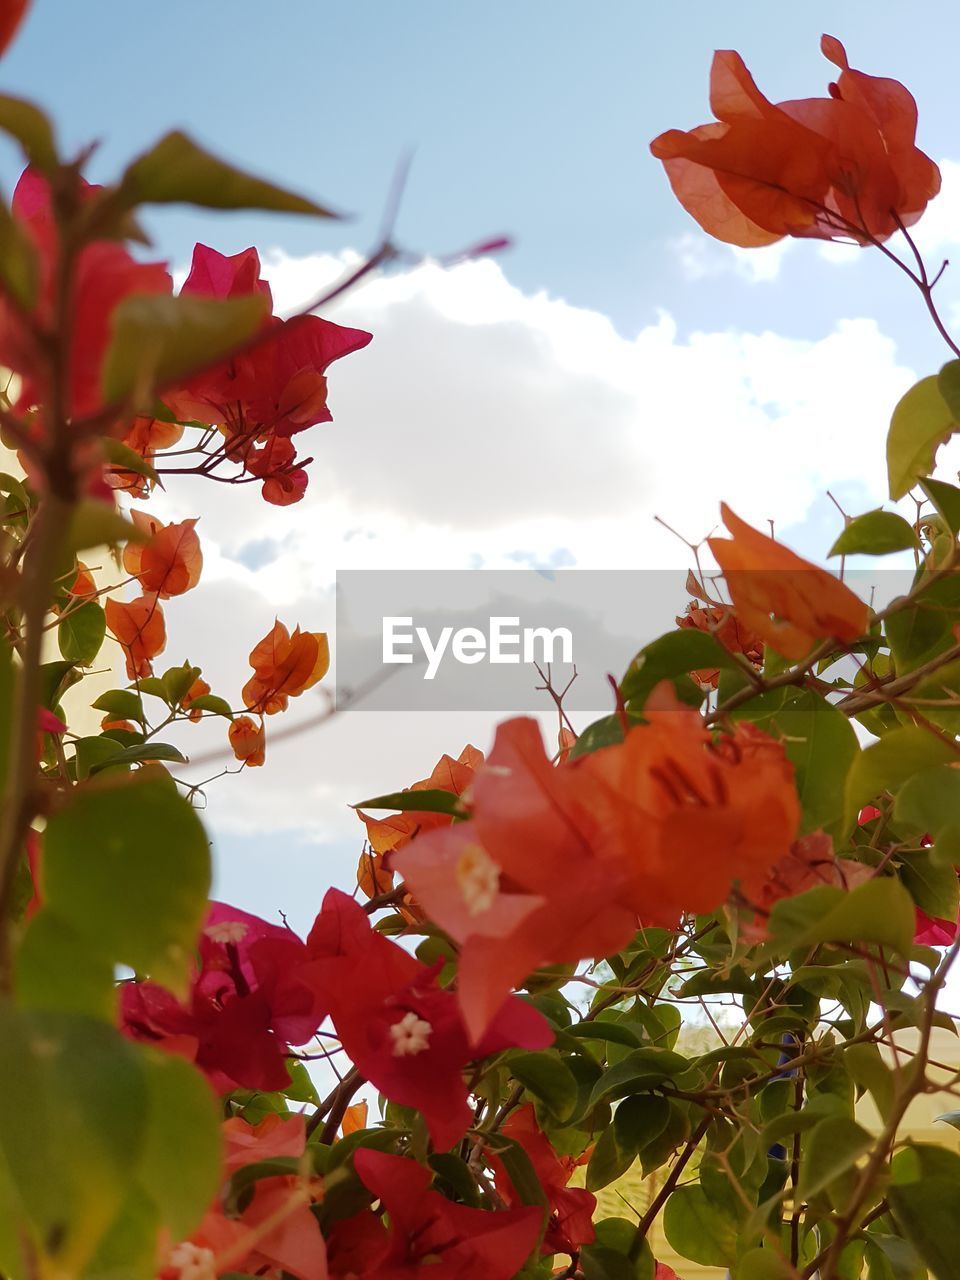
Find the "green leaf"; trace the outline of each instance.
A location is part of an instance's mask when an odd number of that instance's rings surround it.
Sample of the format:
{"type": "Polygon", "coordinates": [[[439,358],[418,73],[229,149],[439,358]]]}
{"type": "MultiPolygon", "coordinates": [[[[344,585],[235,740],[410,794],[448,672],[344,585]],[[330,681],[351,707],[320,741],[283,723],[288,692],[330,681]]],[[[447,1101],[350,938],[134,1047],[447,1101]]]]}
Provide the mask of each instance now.
{"type": "Polygon", "coordinates": [[[917,906],[929,916],[953,921],[957,919],[960,902],[960,882],[953,865],[938,865],[932,855],[932,850],[922,849],[913,851],[904,851],[899,856],[899,875],[917,906]]]}
{"type": "Polygon", "coordinates": [[[917,1182],[890,1187],[887,1194],[894,1215],[904,1234],[938,1280],[960,1280],[960,1254],[955,1247],[956,1225],[960,1218],[960,1185],[956,1180],[942,1176],[928,1176],[917,1182]]]}
{"type": "Polygon", "coordinates": [[[732,1272],[733,1280],[791,1280],[797,1273],[788,1260],[773,1247],[751,1248],[738,1262],[732,1272]]]}
{"type": "Polygon", "coordinates": [[[808,1199],[853,1167],[860,1158],[875,1145],[875,1138],[854,1121],[846,1116],[838,1115],[827,1117],[814,1127],[806,1141],[802,1153],[797,1193],[801,1198],[808,1199]]]}
{"type": "Polygon", "coordinates": [[[642,1094],[623,1099],[614,1114],[613,1126],[618,1144],[622,1150],[637,1153],[657,1139],[667,1127],[670,1117],[671,1105],[669,1099],[657,1094],[642,1094]]]}
{"type": "Polygon", "coordinates": [[[146,1132],[137,1170],[138,1180],[158,1208],[161,1219],[175,1240],[186,1238],[196,1227],[217,1191],[221,1175],[221,1132],[217,1101],[206,1079],[190,1063],[172,1054],[143,1050],[148,1099],[146,1132]]]}
{"type": "Polygon", "coordinates": [[[796,785],[803,812],[801,830],[805,833],[822,829],[834,834],[844,827],[846,780],[860,752],[855,731],[846,716],[823,698],[809,690],[788,696],[783,705],[767,719],[757,721],[782,738],[785,751],[796,772],[796,785]]]}
{"type": "Polygon", "coordinates": [[[960,532],[960,490],[954,486],[932,478],[928,478],[920,481],[920,487],[927,497],[934,505],[949,529],[955,534],[960,532]]]}
{"type": "Polygon", "coordinates": [[[424,789],[404,791],[376,797],[351,806],[355,809],[380,809],[448,814],[452,816],[461,817],[465,814],[459,794],[439,789],[424,789]]]}
{"type": "Polygon", "coordinates": [[[893,876],[881,876],[870,880],[850,891],[831,886],[819,886],[795,897],[782,899],[774,905],[770,919],[770,936],[787,950],[831,942],[870,942],[893,947],[903,957],[909,954],[915,926],[915,908],[909,893],[893,876]]]}
{"type": "Polygon", "coordinates": [[[189,295],[136,295],[123,299],[113,311],[111,341],[103,362],[102,391],[107,402],[151,403],[151,388],[174,380],[200,366],[214,362],[255,335],[269,310],[268,300],[259,294],[223,299],[189,295]]]}
{"type": "Polygon", "coordinates": [[[569,1069],[556,1053],[544,1052],[527,1052],[517,1054],[509,1059],[507,1065],[514,1078],[523,1085],[525,1089],[543,1102],[561,1123],[567,1120],[573,1112],[578,1098],[577,1082],[569,1069]]]}
{"type": "Polygon", "coordinates": [[[624,1218],[610,1217],[596,1223],[596,1239],[594,1243],[584,1246],[580,1253],[579,1263],[586,1280],[654,1280],[656,1264],[647,1241],[642,1241],[637,1249],[637,1225],[624,1218]]]}
{"type": "Polygon", "coordinates": [[[156,484],[159,480],[156,470],[144,457],[135,450],[121,441],[112,437],[104,437],[101,441],[101,447],[105,458],[112,467],[144,476],[156,484]]]}
{"type": "Polygon", "coordinates": [[[0,281],[5,291],[25,310],[31,310],[36,300],[39,272],[36,248],[26,231],[22,222],[15,218],[6,204],[0,201],[0,281]]]}
{"type": "Polygon", "coordinates": [[[30,1226],[36,1245],[57,1265],[39,1268],[44,1274],[79,1275],[122,1206],[137,1164],[143,1137],[147,1093],[136,1045],[99,1020],[42,1013],[16,1013],[4,1005],[0,1007],[0,1148],[17,1191],[23,1223],[30,1226]]]}
{"type": "Polygon", "coordinates": [[[495,1143],[490,1143],[490,1148],[502,1162],[513,1186],[524,1205],[547,1205],[547,1197],[528,1154],[517,1141],[501,1133],[497,1133],[495,1143]]]}
{"type": "Polygon", "coordinates": [[[174,707],[179,706],[186,694],[201,674],[201,668],[185,663],[166,670],[161,678],[166,700],[169,706],[174,707]]]}
{"type": "Polygon", "coordinates": [[[48,905],[113,962],[123,963],[177,992],[185,990],[193,945],[203,922],[210,883],[210,858],[206,836],[194,810],[169,779],[145,770],[129,779],[113,779],[75,791],[70,803],[49,819],[45,837],[44,872],[48,905]]]}
{"type": "Polygon", "coordinates": [[[829,552],[829,556],[861,554],[870,555],[885,555],[902,550],[920,547],[919,540],[913,527],[898,514],[881,510],[876,510],[854,519],[849,522],[829,552]]]}
{"type": "Polygon", "coordinates": [[[102,646],[106,629],[104,609],[94,601],[88,601],[71,610],[62,617],[58,625],[58,642],[63,658],[82,666],[92,666],[102,646]]]}
{"type": "Polygon", "coordinates": [[[890,496],[894,501],[904,497],[920,478],[928,476],[934,470],[937,447],[953,432],[956,418],[941,391],[937,376],[928,376],[913,386],[901,399],[894,410],[887,438],[887,461],[890,496]]]}
{"type": "Polygon", "coordinates": [[[614,714],[592,723],[579,735],[570,752],[570,760],[594,751],[623,741],[623,727],[619,717],[614,714]]]}
{"type": "Polygon", "coordinates": [[[15,973],[15,993],[20,1007],[88,1016],[112,1023],[116,1016],[116,994],[113,965],[70,924],[45,906],[30,920],[16,954],[15,973]]]}
{"type": "Polygon", "coordinates": [[[663,1215],[663,1229],[668,1242],[679,1255],[704,1266],[730,1268],[736,1263],[738,1238],[738,1221],[710,1200],[700,1186],[678,1187],[668,1198],[663,1215]]]}
{"type": "Polygon", "coordinates": [[[92,763],[88,770],[88,776],[93,776],[105,768],[136,763],[167,762],[174,763],[187,763],[187,758],[174,745],[158,742],[148,742],[123,747],[102,762],[92,763]]]}
{"type": "Polygon", "coordinates": [[[74,741],[75,754],[73,760],[74,775],[77,781],[85,781],[94,770],[102,771],[110,767],[124,749],[123,744],[111,735],[106,733],[102,735],[79,738],[74,741]]]}
{"type": "Polygon", "coordinates": [[[625,701],[635,702],[642,706],[653,689],[661,681],[687,675],[691,671],[706,668],[722,668],[737,669],[739,665],[733,655],[711,634],[691,628],[685,628],[665,634],[643,648],[632,661],[621,682],[621,694],[625,701]]]}
{"type": "Polygon", "coordinates": [[[115,198],[125,207],[147,204],[186,203],[223,210],[252,209],[303,214],[326,218],[338,218],[337,214],[311,200],[243,172],[206,151],[180,130],[168,134],[130,165],[124,174],[115,198]]]}
{"type": "Polygon", "coordinates": [[[190,710],[196,709],[221,716],[233,720],[233,712],[228,702],[221,697],[211,694],[205,694],[192,699],[190,705],[190,710]]]}
{"type": "Polygon", "coordinates": [[[890,1114],[895,1097],[894,1075],[875,1044],[851,1044],[843,1051],[843,1061],[856,1084],[869,1091],[882,1119],[886,1121],[890,1114]]]}
{"type": "Polygon", "coordinates": [[[607,1126],[602,1132],[591,1153],[586,1170],[586,1186],[589,1191],[596,1191],[608,1185],[623,1175],[636,1158],[636,1150],[628,1148],[624,1150],[617,1141],[614,1126],[607,1126]]]}
{"type": "Polygon", "coordinates": [[[110,690],[100,695],[91,705],[94,709],[101,710],[119,719],[125,719],[144,724],[145,720],[140,696],[132,690],[110,690]]]}
{"type": "Polygon", "coordinates": [[[611,1101],[645,1089],[652,1089],[688,1067],[688,1059],[670,1050],[653,1047],[645,1047],[633,1051],[616,1064],[605,1071],[592,1090],[589,1106],[591,1110],[601,1101],[611,1101]]]}
{"type": "Polygon", "coordinates": [[[45,173],[51,172],[59,163],[53,128],[47,116],[33,103],[7,95],[0,95],[0,130],[12,137],[18,142],[31,164],[45,173]]]}
{"type": "Polygon", "coordinates": [[[915,774],[927,768],[951,761],[956,758],[951,746],[919,726],[909,725],[892,731],[860,752],[854,760],[847,777],[846,786],[846,815],[848,827],[853,827],[861,807],[880,796],[884,791],[893,790],[915,774]]]}
{"type": "Polygon", "coordinates": [[[147,538],[147,534],[125,518],[108,503],[92,499],[84,499],[75,508],[66,539],[66,552],[73,553],[106,545],[114,545],[127,542],[144,542],[147,538]]]}
{"type": "Polygon", "coordinates": [[[960,828],[960,772],[948,765],[941,765],[916,773],[904,783],[898,792],[893,812],[897,823],[914,830],[919,835],[960,828]]]}

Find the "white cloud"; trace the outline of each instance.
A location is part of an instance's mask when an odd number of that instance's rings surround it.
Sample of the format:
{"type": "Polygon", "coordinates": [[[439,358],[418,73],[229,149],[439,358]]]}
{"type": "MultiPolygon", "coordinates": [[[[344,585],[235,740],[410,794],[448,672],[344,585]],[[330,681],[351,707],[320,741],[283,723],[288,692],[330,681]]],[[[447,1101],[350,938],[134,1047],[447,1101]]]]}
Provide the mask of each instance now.
{"type": "MultiPolygon", "coordinates": [[[[167,607],[170,661],[189,658],[217,676],[215,691],[236,701],[250,648],[279,617],[313,630],[333,626],[333,573],[344,568],[512,566],[520,556],[548,562],[564,549],[580,568],[685,566],[688,550],[652,519],[656,513],[694,541],[716,526],[720,497],[757,524],[772,516],[780,529],[799,525],[826,486],[843,490],[854,510],[865,510],[884,498],[883,442],[891,406],[913,379],[873,320],[849,319],[815,342],[735,330],[682,336],[667,313],[633,337],[625,337],[601,314],[514,287],[495,262],[486,259],[444,271],[430,264],[372,281],[339,304],[330,318],[373,330],[374,344],[331,370],[331,403],[336,421],[299,437],[302,449],[315,455],[306,501],[285,510],[263,504],[254,486],[235,488],[185,479],[154,499],[167,518],[200,513],[206,565],[199,589],[167,607]]],[[[408,720],[395,715],[347,715],[322,731],[268,747],[268,765],[237,784],[224,778],[209,790],[213,826],[234,832],[297,830],[334,844],[359,831],[346,803],[426,775],[442,750],[458,751],[468,736],[487,746],[494,715],[408,720]]],[[[266,261],[279,306],[288,310],[317,295],[352,259],[287,257],[273,252],[266,261]]],[[[224,726],[205,724],[188,733],[192,752],[224,744],[224,726]]],[[[317,712],[321,700],[308,694],[288,719],[270,721],[268,732],[317,712]]]]}
{"type": "Polygon", "coordinates": [[[683,273],[688,280],[695,281],[711,276],[734,274],[752,283],[769,283],[778,279],[784,258],[794,248],[794,242],[786,238],[764,247],[747,249],[713,240],[699,232],[688,232],[670,241],[670,247],[678,259],[683,273]]]}

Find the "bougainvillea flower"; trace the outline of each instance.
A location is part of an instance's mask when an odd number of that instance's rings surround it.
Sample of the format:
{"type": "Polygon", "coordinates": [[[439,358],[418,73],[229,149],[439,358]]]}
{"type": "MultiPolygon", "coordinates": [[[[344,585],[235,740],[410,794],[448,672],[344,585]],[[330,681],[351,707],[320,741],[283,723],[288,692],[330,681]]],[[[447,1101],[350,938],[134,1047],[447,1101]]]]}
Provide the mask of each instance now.
{"type": "Polygon", "coordinates": [[[228,734],[229,743],[236,759],[251,767],[263,766],[265,759],[265,731],[262,721],[258,723],[250,716],[242,715],[234,718],[229,727],[228,734]]]}
{"type": "Polygon", "coordinates": [[[124,1029],[132,1036],[194,1060],[221,1094],[239,1086],[270,1091],[288,1087],[290,1077],[285,1064],[292,1044],[302,1044],[314,1034],[317,1026],[309,994],[289,979],[306,955],[304,944],[292,931],[223,904],[212,903],[198,946],[198,961],[187,1000],[183,1003],[153,982],[125,983],[120,993],[124,1029]]]}
{"type": "MultiPolygon", "coordinates": [[[[581,1159],[558,1156],[537,1123],[533,1104],[526,1104],[508,1117],[501,1129],[503,1135],[516,1141],[524,1150],[547,1197],[550,1215],[541,1248],[543,1254],[565,1253],[572,1254],[582,1245],[592,1243],[596,1236],[593,1219],[597,1203],[594,1195],[586,1189],[569,1187],[568,1183],[581,1159]]],[[[511,1208],[523,1203],[522,1196],[516,1190],[502,1161],[488,1149],[484,1156],[494,1171],[497,1190],[511,1208]]]]}
{"type": "MultiPolygon", "coordinates": [[[[170,448],[179,441],[185,428],[182,424],[142,416],[134,419],[121,440],[148,464],[152,465],[158,452],[170,448]]],[[[109,487],[140,499],[147,497],[156,482],[141,471],[128,468],[119,463],[110,463],[104,467],[104,478],[109,487]]]]}
{"type": "Polygon", "coordinates": [[[197,584],[202,570],[202,553],[195,527],[198,520],[192,519],[166,525],[147,513],[133,508],[129,513],[133,523],[148,539],[144,542],[129,541],[123,550],[123,566],[127,573],[138,578],[143,592],[165,598],[183,594],[197,584]]]}
{"type": "Polygon", "coordinates": [[[354,1168],[363,1183],[381,1203],[390,1218],[390,1234],[380,1258],[357,1279],[368,1280],[409,1280],[416,1277],[432,1280],[513,1280],[536,1245],[542,1222],[542,1210],[535,1206],[496,1211],[479,1210],[455,1204],[431,1188],[431,1171],[411,1160],[368,1149],[359,1149],[354,1156],[354,1168]]]}
{"type": "Polygon", "coordinates": [[[87,566],[78,560],[76,576],[69,588],[69,594],[80,600],[87,600],[96,598],[98,592],[96,584],[87,566]]]}
{"type": "MultiPolygon", "coordinates": [[[[220,1205],[209,1211],[192,1237],[169,1250],[159,1280],[206,1280],[223,1272],[243,1271],[255,1275],[289,1274],[301,1280],[327,1280],[325,1245],[310,1204],[322,1195],[321,1183],[292,1174],[256,1178],[236,1217],[229,1217],[220,1205]]],[[[232,1117],[222,1124],[224,1143],[224,1175],[228,1177],[245,1167],[280,1158],[299,1161],[304,1155],[306,1139],[304,1116],[273,1114],[254,1127],[240,1117],[232,1117]]]]}
{"type": "MultiPolygon", "coordinates": [[[[332,418],[327,403],[326,369],[336,360],[366,346],[372,339],[370,333],[340,326],[312,315],[298,316],[286,321],[272,315],[266,318],[259,342],[203,373],[166,397],[178,418],[217,425],[227,438],[226,453],[264,481],[264,498],[281,506],[299,500],[306,486],[306,473],[297,465],[294,447],[273,450],[264,446],[332,418]]],[[[257,293],[271,301],[269,285],[261,278],[259,257],[253,248],[228,257],[200,243],[195,247],[191,269],[181,292],[224,299],[257,293]]]]}
{"type": "MultiPolygon", "coordinates": [[[[81,249],[76,259],[68,329],[70,336],[68,406],[71,416],[89,414],[102,405],[101,368],[110,341],[113,310],[131,295],[169,293],[173,285],[164,263],[137,263],[117,241],[93,241],[81,249]]],[[[30,324],[7,300],[0,300],[0,365],[21,374],[23,382],[18,402],[21,409],[46,402],[49,371],[45,347],[36,330],[43,332],[53,323],[59,254],[58,234],[53,215],[47,179],[28,168],[20,178],[12,202],[14,216],[24,226],[36,250],[39,272],[38,298],[30,324]]],[[[99,190],[78,179],[77,198],[89,198],[99,190]]]]}
{"type": "Polygon", "coordinates": [[[210,685],[199,676],[180,700],[180,706],[183,711],[187,712],[189,720],[193,723],[199,722],[203,714],[202,709],[193,705],[198,698],[208,695],[211,691],[210,685]]]}
{"type": "Polygon", "coordinates": [[[155,596],[142,596],[125,603],[108,598],[105,604],[106,625],[119,642],[124,652],[128,677],[133,680],[152,674],[152,659],[162,652],[166,643],[165,621],[162,609],[155,596]]]}
{"type": "Polygon", "coordinates": [[[767,939],[769,916],[775,904],[782,899],[795,896],[821,885],[829,885],[850,890],[873,876],[873,869],[868,865],[849,858],[836,858],[831,836],[818,830],[795,841],[786,855],[775,864],[755,901],[749,904],[754,910],[752,917],[745,915],[739,922],[739,936],[749,943],[761,942],[767,939]]]}
{"type": "MultiPolygon", "coordinates": [[[[362,892],[370,899],[393,888],[394,875],[389,865],[389,854],[403,848],[419,833],[451,825],[453,818],[449,814],[415,811],[402,812],[383,818],[374,818],[357,809],[357,815],[365,825],[370,848],[361,853],[357,871],[357,883],[362,892]]],[[[440,759],[429,777],[413,783],[406,791],[440,790],[463,796],[472,784],[476,769],[483,763],[483,754],[474,747],[467,744],[456,760],[446,754],[440,759]]],[[[399,909],[410,921],[422,919],[422,913],[411,894],[403,893],[399,909]]]]}
{"type": "Polygon", "coordinates": [[[956,939],[960,930],[960,919],[952,921],[941,918],[931,917],[924,912],[920,908],[916,908],[916,913],[914,942],[920,945],[943,947],[950,946],[956,939]]]}
{"type": "Polygon", "coordinates": [[[869,607],[835,576],[803,559],[769,536],[753,528],[722,503],[722,518],[731,538],[711,537],[707,542],[722,571],[737,615],[743,624],[784,657],[795,661],[806,657],[817,643],[827,639],[848,645],[868,631],[870,617],[869,607]]]}
{"type": "MultiPolygon", "coordinates": [[[[384,818],[373,818],[358,809],[357,815],[365,825],[369,844],[376,854],[383,854],[405,847],[416,834],[436,828],[450,825],[453,820],[448,814],[413,811],[403,812],[384,818]]],[[[472,784],[477,769],[483,762],[483,754],[471,745],[466,745],[456,760],[446,754],[441,757],[428,778],[415,782],[405,789],[410,791],[439,790],[462,796],[472,784]]]]}
{"type": "Polygon", "coordinates": [[[421,1110],[437,1150],[447,1150],[463,1136],[473,1117],[462,1072],[469,1062],[509,1047],[543,1048],[554,1040],[547,1021],[530,1005],[514,997],[501,1002],[480,1045],[471,1048],[455,994],[437,986],[437,966],[427,968],[391,939],[374,931],[362,907],[342,892],[330,889],[307,940],[310,962],[298,968],[294,980],[310,988],[316,1003],[315,1013],[330,1015],[343,1048],[358,1070],[392,1101],[421,1110]]]}
{"type": "MultiPolygon", "coordinates": [[[[692,600],[683,615],[676,618],[677,626],[682,629],[695,629],[712,635],[730,653],[743,655],[755,667],[761,666],[763,658],[763,642],[737,616],[732,608],[721,603],[701,604],[692,600]]],[[[707,668],[690,672],[691,676],[704,688],[718,688],[720,668],[707,668]]]]}
{"type": "Polygon", "coordinates": [[[651,143],[652,154],[662,161],[677,199],[708,233],[724,241],[746,247],[765,245],[787,236],[853,240],[862,243],[886,239],[900,227],[913,224],[940,189],[940,170],[915,144],[917,109],[911,93],[897,81],[870,76],[850,69],[843,46],[833,37],[822,38],[822,53],[842,71],[827,98],[771,103],[760,92],[738,53],[717,51],[711,71],[710,102],[717,121],[688,131],[668,130],[651,143]]]}
{"type": "Polygon", "coordinates": [[[290,696],[298,696],[318,682],[327,672],[330,660],[328,639],[325,633],[301,632],[298,626],[291,635],[284,623],[277,621],[272,629],[254,648],[249,659],[255,673],[242,690],[243,703],[251,710],[268,715],[285,710],[290,696]]]}
{"type": "Polygon", "coordinates": [[[499,726],[493,752],[473,783],[471,819],[420,837],[393,859],[427,913],[461,945],[457,990],[472,1037],[480,1036],[507,993],[537,967],[612,954],[628,943],[640,921],[673,927],[683,911],[712,911],[726,899],[735,880],[746,890],[758,889],[769,867],[785,854],[796,834],[800,811],[791,768],[781,746],[749,724],[715,742],[695,712],[652,712],[648,723],[633,728],[623,742],[554,767],[545,753],[537,722],[519,718],[499,726]]]}

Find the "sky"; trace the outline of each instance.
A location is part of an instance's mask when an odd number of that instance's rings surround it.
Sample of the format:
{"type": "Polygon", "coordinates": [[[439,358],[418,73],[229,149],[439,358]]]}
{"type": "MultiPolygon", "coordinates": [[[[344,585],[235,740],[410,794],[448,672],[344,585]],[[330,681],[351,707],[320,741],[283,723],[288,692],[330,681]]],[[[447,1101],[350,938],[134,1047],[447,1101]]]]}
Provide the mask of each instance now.
{"type": "MultiPolygon", "coordinates": [[[[756,524],[774,518],[780,537],[820,559],[841,525],[827,489],[854,515],[886,500],[883,441],[892,406],[909,385],[948,358],[907,281],[886,261],[857,249],[795,244],[742,254],[707,239],[676,203],[647,143],[660,131],[706,121],[709,61],[714,48],[738,48],[771,99],[823,95],[831,70],[818,51],[824,30],[845,41],[853,66],[904,80],[920,101],[919,143],[944,167],[944,190],[917,233],[934,265],[960,244],[960,140],[955,138],[955,60],[960,14],[940,0],[913,7],[858,0],[797,6],[611,0],[589,6],[567,0],[409,0],[278,0],[268,9],[249,0],[38,1],[2,68],[2,90],[31,97],[51,111],[68,152],[98,141],[88,175],[105,181],[165,130],[182,127],[226,157],[352,215],[343,222],[165,209],[144,218],[160,256],[182,277],[196,240],[228,252],[258,246],[280,311],[302,306],[373,246],[398,163],[413,152],[395,237],[424,263],[376,278],[331,309],[329,318],[373,331],[373,344],[331,371],[333,421],[304,439],[315,459],[307,500],[283,511],[263,505],[254,489],[175,483],[152,501],[166,519],[200,514],[206,566],[200,588],[167,608],[170,663],[190,658],[232,702],[247,675],[246,654],[278,617],[312,630],[332,627],[334,571],[347,568],[551,566],[678,570],[690,553],[654,516],[696,542],[715,527],[721,497],[756,524]],[[515,240],[508,254],[443,270],[431,260],[502,232],[515,240]]],[[[307,926],[327,883],[349,885],[362,830],[347,804],[425,777],[441,752],[489,746],[498,708],[488,714],[375,717],[353,712],[268,749],[267,766],[209,786],[206,815],[217,853],[217,892],[240,905],[307,926]]],[[[198,762],[223,748],[223,727],[202,725],[182,744],[198,762]]],[[[960,319],[960,254],[938,289],[945,318],[960,319]]],[[[305,723],[325,709],[323,688],[298,703],[286,724],[305,723]]],[[[0,147],[0,184],[10,191],[19,171],[14,151],[0,147]]]]}

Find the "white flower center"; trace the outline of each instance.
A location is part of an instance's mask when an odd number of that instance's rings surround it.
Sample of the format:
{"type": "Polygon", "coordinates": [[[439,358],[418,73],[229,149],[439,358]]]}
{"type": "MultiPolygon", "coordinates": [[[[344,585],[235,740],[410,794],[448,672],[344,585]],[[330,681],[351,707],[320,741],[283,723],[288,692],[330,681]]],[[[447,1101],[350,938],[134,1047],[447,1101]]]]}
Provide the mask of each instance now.
{"type": "Polygon", "coordinates": [[[469,915],[476,916],[486,911],[494,904],[499,888],[500,868],[480,845],[473,844],[466,847],[457,860],[455,873],[458,885],[469,915]]]}
{"type": "Polygon", "coordinates": [[[204,931],[207,937],[218,944],[236,944],[242,941],[248,932],[248,926],[240,921],[223,921],[207,927],[204,931]]]}
{"type": "Polygon", "coordinates": [[[433,1029],[430,1023],[421,1019],[413,1012],[409,1011],[397,1022],[390,1027],[390,1034],[393,1041],[392,1054],[397,1057],[417,1055],[429,1047],[429,1039],[433,1029]]]}
{"type": "Polygon", "coordinates": [[[189,1242],[183,1242],[174,1247],[169,1254],[168,1264],[178,1270],[180,1280],[216,1280],[215,1254],[211,1249],[199,1246],[189,1242]]]}

